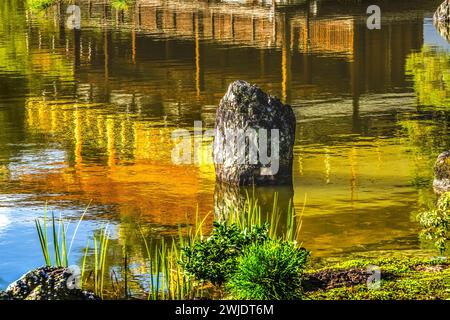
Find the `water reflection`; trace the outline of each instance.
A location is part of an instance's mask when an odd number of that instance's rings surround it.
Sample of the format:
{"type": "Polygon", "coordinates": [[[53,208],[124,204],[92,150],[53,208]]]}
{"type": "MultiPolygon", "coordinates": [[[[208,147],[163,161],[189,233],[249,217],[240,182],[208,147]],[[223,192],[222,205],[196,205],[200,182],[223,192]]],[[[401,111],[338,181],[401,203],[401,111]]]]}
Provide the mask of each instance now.
{"type": "Polygon", "coordinates": [[[291,185],[276,186],[244,187],[239,188],[235,186],[231,186],[220,183],[216,183],[214,195],[214,212],[217,220],[223,220],[245,212],[250,199],[254,199],[266,210],[262,213],[262,221],[279,221],[280,226],[285,226],[287,219],[286,214],[293,203],[294,187],[291,185]],[[275,210],[267,210],[273,207],[275,201],[276,206],[275,210]],[[273,213],[277,217],[272,217],[273,213]]]}
{"type": "MultiPolygon", "coordinates": [[[[0,35],[0,179],[1,207],[10,208],[5,218],[0,212],[0,262],[0,276],[9,282],[39,262],[38,243],[33,240],[32,219],[43,214],[45,200],[65,216],[76,218],[92,199],[92,210],[79,237],[75,259],[80,256],[87,237],[103,223],[110,222],[115,228],[109,263],[119,273],[126,251],[130,265],[141,266],[145,256],[137,225],[144,226],[148,239],[158,239],[176,234],[180,223],[193,222],[197,205],[203,218],[209,211],[220,215],[228,203],[239,208],[245,200],[245,189],[228,190],[216,186],[213,167],[207,164],[178,166],[171,162],[172,141],[170,132],[177,128],[192,129],[195,120],[202,120],[204,129],[213,127],[216,107],[231,80],[242,79],[258,85],[293,105],[297,120],[293,188],[263,188],[256,190],[258,201],[270,211],[274,192],[278,192],[282,212],[291,198],[298,213],[306,203],[302,223],[302,242],[318,256],[338,255],[361,251],[419,249],[414,211],[433,200],[431,165],[436,155],[449,146],[447,104],[448,51],[428,45],[426,37],[438,35],[428,19],[440,1],[383,2],[383,29],[374,31],[367,30],[365,23],[366,2],[343,6],[332,1],[289,1],[274,7],[268,2],[238,4],[234,1],[141,1],[125,10],[117,10],[102,2],[80,1],[82,12],[81,30],[67,30],[64,5],[39,13],[27,11],[21,1],[7,0],[0,5],[0,35]],[[36,259],[15,258],[15,251],[36,252],[36,259]],[[16,241],[17,234],[29,242],[16,241]]],[[[133,277],[140,278],[140,268],[129,270],[133,277]]],[[[214,215],[208,215],[207,225],[211,224],[214,215]]],[[[210,141],[204,140],[204,155],[210,141]]]]}
{"type": "Polygon", "coordinates": [[[424,46],[419,52],[415,52],[410,54],[407,59],[407,73],[413,77],[414,81],[414,88],[418,99],[421,106],[434,108],[432,109],[448,110],[450,105],[450,98],[448,95],[448,85],[450,81],[450,64],[449,60],[450,56],[449,52],[437,47],[429,46],[424,46]]]}

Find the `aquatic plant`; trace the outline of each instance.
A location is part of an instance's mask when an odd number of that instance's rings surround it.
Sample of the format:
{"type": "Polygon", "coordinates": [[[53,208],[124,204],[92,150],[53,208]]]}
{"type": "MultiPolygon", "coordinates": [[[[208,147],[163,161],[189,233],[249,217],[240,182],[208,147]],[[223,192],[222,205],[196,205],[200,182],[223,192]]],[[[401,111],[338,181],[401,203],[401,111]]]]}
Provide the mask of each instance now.
{"type": "Polygon", "coordinates": [[[187,277],[185,273],[177,262],[180,257],[180,253],[175,242],[172,242],[172,246],[168,246],[164,240],[161,241],[159,245],[153,245],[152,241],[148,243],[141,229],[142,237],[146,248],[149,278],[149,291],[147,296],[148,300],[166,300],[164,299],[180,300],[187,299],[193,296],[194,290],[191,279],[187,277]]]}
{"type": "Polygon", "coordinates": [[[51,230],[53,250],[53,255],[54,259],[52,261],[50,253],[51,252],[49,238],[47,230],[47,207],[45,207],[44,214],[44,219],[43,224],[37,219],[35,220],[35,224],[45,262],[47,266],[62,267],[68,267],[68,254],[66,242],[66,228],[64,223],[61,219],[57,222],[53,213],[52,212],[51,226],[51,230]]]}
{"type": "Polygon", "coordinates": [[[74,230],[69,246],[67,251],[66,233],[70,224],[66,225],[64,221],[60,216],[59,221],[56,221],[53,211],[52,213],[51,228],[52,241],[50,242],[47,230],[48,229],[47,225],[48,221],[47,216],[47,203],[44,208],[44,217],[42,225],[39,219],[35,219],[35,225],[44,259],[47,266],[60,267],[68,267],[68,263],[74,240],[80,225],[89,208],[90,202],[82,214],[74,230]],[[50,252],[50,244],[52,243],[54,255],[54,260],[51,259],[50,252]]]}
{"type": "MultiPolygon", "coordinates": [[[[35,219],[35,224],[42,252],[46,266],[51,267],[69,268],[69,258],[74,240],[81,222],[86,214],[89,207],[89,204],[81,216],[74,230],[69,246],[67,244],[66,236],[69,225],[65,223],[61,217],[57,220],[52,211],[51,226],[48,226],[47,211],[47,205],[44,209],[44,218],[42,223],[37,219],[35,219]],[[48,229],[50,229],[50,237],[48,234],[48,229]],[[53,260],[51,254],[53,247],[53,260]]],[[[101,230],[100,235],[94,235],[94,242],[93,287],[95,294],[103,297],[105,273],[105,264],[109,238],[110,236],[108,229],[106,227],[101,230]]],[[[89,250],[89,240],[87,243],[82,261],[81,272],[81,278],[80,285],[82,288],[87,279],[85,279],[87,258],[89,250]]]]}
{"type": "MultiPolygon", "coordinates": [[[[178,236],[174,236],[171,240],[149,241],[140,227],[139,228],[142,239],[144,259],[145,273],[149,278],[149,289],[139,288],[146,291],[147,298],[152,300],[181,299],[188,299],[205,295],[216,297],[223,295],[221,284],[227,280],[237,269],[239,256],[241,256],[245,248],[255,243],[262,244],[271,237],[280,241],[292,241],[298,238],[301,223],[297,223],[297,216],[289,205],[287,219],[281,233],[279,231],[281,214],[278,209],[278,198],[275,193],[272,213],[263,216],[260,206],[253,197],[248,196],[246,206],[238,213],[229,217],[223,221],[214,222],[212,231],[208,231],[207,237],[205,232],[211,228],[206,223],[209,214],[201,216],[197,207],[194,223],[179,226],[178,236]]],[[[110,235],[107,227],[102,227],[93,237],[93,241],[87,240],[81,263],[81,288],[93,291],[102,298],[128,298],[130,282],[128,278],[129,267],[128,252],[125,248],[122,253],[124,260],[124,272],[120,278],[107,263],[110,235]],[[109,275],[111,281],[107,282],[109,275]]],[[[47,218],[45,213],[43,226],[37,219],[36,225],[45,261],[49,265],[68,266],[68,258],[73,242],[73,237],[68,250],[65,239],[67,231],[62,219],[52,219],[52,234],[56,242],[53,247],[57,248],[55,255],[57,262],[51,261],[49,240],[52,237],[47,236],[47,218]]],[[[74,237],[87,210],[87,208],[76,226],[74,237]]]]}
{"type": "MultiPolygon", "coordinates": [[[[176,300],[180,300],[192,298],[199,292],[193,282],[192,278],[188,276],[182,266],[179,262],[182,258],[183,253],[180,249],[184,247],[189,247],[199,240],[203,238],[203,232],[204,224],[209,214],[201,219],[198,206],[195,215],[195,221],[193,225],[187,224],[184,226],[179,226],[178,238],[173,237],[171,244],[169,246],[163,238],[159,244],[154,244],[152,240],[148,242],[141,228],[140,231],[145,247],[147,261],[149,274],[149,291],[147,297],[150,300],[171,299],[176,300]]],[[[204,293],[200,291],[201,296],[204,293]]]]}
{"type": "Polygon", "coordinates": [[[230,293],[233,298],[249,300],[285,300],[300,299],[302,296],[302,274],[308,257],[310,253],[303,248],[297,247],[294,243],[277,240],[269,240],[261,244],[255,243],[245,249],[242,255],[238,258],[238,262],[236,270],[226,284],[226,288],[230,293]]]}
{"type": "Polygon", "coordinates": [[[94,244],[94,292],[98,295],[103,298],[104,282],[106,270],[105,266],[107,249],[109,240],[109,233],[107,227],[104,227],[99,235],[95,235],[93,240],[94,244]]]}
{"type": "Polygon", "coordinates": [[[236,224],[241,230],[251,227],[255,225],[260,226],[267,224],[268,226],[268,236],[273,239],[278,239],[286,241],[296,241],[300,238],[300,234],[302,225],[301,218],[306,206],[306,197],[300,213],[297,215],[290,199],[286,212],[281,212],[279,208],[278,201],[279,195],[275,191],[271,211],[264,215],[253,190],[253,194],[246,193],[246,200],[244,206],[241,210],[230,208],[233,214],[229,215],[223,220],[228,224],[236,224]],[[286,216],[286,220],[284,226],[280,222],[280,217],[286,216]]]}
{"type": "Polygon", "coordinates": [[[222,296],[220,285],[236,270],[238,257],[242,253],[244,248],[254,243],[262,243],[268,239],[271,233],[274,238],[287,239],[297,239],[301,224],[297,224],[293,208],[289,206],[286,224],[282,233],[277,234],[280,214],[277,202],[278,198],[275,193],[272,211],[272,216],[268,215],[264,218],[259,205],[253,197],[247,196],[246,206],[237,214],[228,216],[225,220],[214,222],[212,230],[205,240],[204,233],[204,228],[210,229],[205,224],[209,214],[201,218],[197,207],[194,224],[180,225],[178,239],[173,238],[170,245],[164,240],[158,242],[148,241],[141,228],[140,232],[145,246],[146,256],[145,262],[149,278],[149,286],[147,298],[152,300],[165,299],[185,299],[205,294],[222,296]]]}
{"type": "Polygon", "coordinates": [[[433,242],[434,245],[442,255],[446,251],[447,245],[450,238],[450,193],[448,192],[441,195],[435,207],[423,212],[419,213],[418,218],[420,224],[423,228],[420,235],[425,239],[433,242]]]}
{"type": "Polygon", "coordinates": [[[227,208],[232,213],[225,216],[219,221],[213,222],[213,231],[206,240],[197,236],[202,229],[203,222],[195,227],[196,235],[190,235],[187,245],[181,246],[182,255],[179,262],[189,275],[202,282],[208,281],[215,285],[221,285],[236,271],[238,258],[246,247],[256,243],[261,244],[270,239],[288,242],[298,241],[301,229],[301,221],[297,221],[303,212],[304,206],[300,215],[296,215],[290,201],[286,213],[279,212],[278,203],[278,193],[274,194],[272,209],[268,214],[264,214],[254,195],[247,194],[245,205],[241,209],[227,208]],[[280,222],[280,217],[285,214],[286,220],[283,226],[280,222]]]}
{"type": "Polygon", "coordinates": [[[105,280],[108,273],[108,269],[106,265],[107,256],[110,238],[110,233],[107,226],[105,226],[100,228],[99,232],[95,233],[93,237],[93,248],[90,247],[90,239],[87,240],[81,264],[80,284],[80,288],[92,290],[97,296],[104,298],[105,294],[105,280]]]}

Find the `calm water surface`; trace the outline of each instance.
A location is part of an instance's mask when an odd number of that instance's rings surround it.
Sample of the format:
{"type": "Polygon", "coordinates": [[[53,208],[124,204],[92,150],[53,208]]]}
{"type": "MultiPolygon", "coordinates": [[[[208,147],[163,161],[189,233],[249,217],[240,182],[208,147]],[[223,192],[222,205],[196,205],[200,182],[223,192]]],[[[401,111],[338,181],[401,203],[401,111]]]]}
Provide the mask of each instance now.
{"type": "MultiPolygon", "coordinates": [[[[30,12],[21,0],[4,0],[0,7],[0,289],[26,271],[43,263],[33,219],[43,217],[46,202],[50,211],[72,221],[70,235],[83,211],[90,204],[88,213],[77,234],[71,255],[72,263],[78,263],[87,239],[107,223],[113,235],[108,262],[112,269],[121,267],[123,248],[128,252],[135,277],[139,278],[144,253],[138,226],[142,225],[147,236],[156,239],[176,234],[180,223],[193,222],[197,205],[202,215],[215,211],[215,206],[233,200],[234,194],[217,192],[212,165],[205,163],[179,166],[171,163],[172,131],[178,128],[192,129],[195,120],[201,120],[205,129],[213,127],[216,107],[231,81],[241,79],[254,83],[292,105],[297,117],[293,188],[258,188],[257,195],[263,205],[270,205],[275,191],[280,193],[281,208],[292,198],[297,212],[303,211],[301,241],[318,257],[339,257],[363,252],[396,251],[428,252],[428,246],[418,239],[419,227],[414,218],[417,212],[432,203],[432,165],[437,154],[450,147],[448,111],[450,107],[450,44],[439,35],[430,18],[440,1],[379,1],[383,14],[382,30],[370,31],[365,24],[367,2],[335,5],[335,1],[292,1],[290,6],[250,5],[216,1],[147,0],[122,12],[96,1],[78,1],[82,9],[81,31],[66,28],[65,8],[52,8],[44,12],[30,12]]],[[[207,158],[209,141],[205,139],[202,153],[207,158]]],[[[209,227],[215,215],[207,217],[209,227]]]]}

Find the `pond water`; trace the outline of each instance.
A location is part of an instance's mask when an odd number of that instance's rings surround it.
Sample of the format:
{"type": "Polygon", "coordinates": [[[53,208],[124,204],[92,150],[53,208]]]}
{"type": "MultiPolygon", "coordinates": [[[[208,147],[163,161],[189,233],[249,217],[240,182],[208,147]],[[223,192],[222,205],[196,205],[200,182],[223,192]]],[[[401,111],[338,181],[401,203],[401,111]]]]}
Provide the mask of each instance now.
{"type": "MultiPolygon", "coordinates": [[[[123,250],[127,250],[137,279],[144,255],[139,225],[149,238],[158,239],[177,234],[179,224],[194,221],[197,206],[202,217],[233,195],[216,193],[214,167],[204,161],[190,165],[175,165],[171,159],[173,143],[171,136],[174,129],[193,129],[194,121],[202,121],[204,129],[213,128],[216,107],[231,81],[241,79],[254,83],[292,106],[297,118],[293,188],[257,188],[257,196],[264,207],[270,207],[274,192],[279,192],[282,210],[291,198],[298,213],[303,211],[301,241],[317,257],[340,257],[358,253],[403,251],[428,252],[429,246],[419,241],[415,214],[435,200],[430,184],[433,178],[432,165],[438,154],[450,148],[448,111],[450,107],[450,46],[433,25],[431,18],[440,1],[347,1],[291,1],[284,5],[223,1],[144,0],[124,11],[114,9],[100,1],[77,1],[81,8],[81,30],[72,30],[67,27],[66,7],[54,7],[42,12],[29,11],[22,0],[3,0],[0,8],[0,289],[27,271],[43,263],[33,219],[43,217],[45,207],[71,222],[69,237],[88,204],[89,209],[77,233],[71,255],[71,263],[78,263],[88,238],[107,224],[113,235],[108,256],[110,268],[120,268],[123,250]],[[369,30],[366,26],[366,8],[375,2],[382,8],[382,30],[369,30]]],[[[210,140],[204,139],[201,152],[207,157],[210,140]]],[[[213,213],[206,218],[206,225],[211,227],[214,217],[213,213]]]]}

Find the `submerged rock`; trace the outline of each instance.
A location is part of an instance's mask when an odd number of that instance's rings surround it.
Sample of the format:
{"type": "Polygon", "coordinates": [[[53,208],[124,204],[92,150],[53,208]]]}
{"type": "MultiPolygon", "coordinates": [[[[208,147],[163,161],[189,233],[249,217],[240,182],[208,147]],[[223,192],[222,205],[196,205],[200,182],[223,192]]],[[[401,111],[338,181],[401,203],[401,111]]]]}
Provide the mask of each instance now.
{"type": "Polygon", "coordinates": [[[280,184],[292,183],[292,166],[296,119],[292,109],[289,105],[283,105],[280,100],[267,94],[255,85],[240,80],[232,83],[220,103],[216,113],[215,134],[213,153],[216,175],[218,181],[234,185],[249,185],[253,183],[257,185],[280,184]]]}
{"type": "Polygon", "coordinates": [[[84,300],[101,300],[96,295],[90,292],[72,288],[73,286],[74,277],[71,271],[67,268],[43,267],[31,271],[22,276],[20,279],[10,284],[4,293],[0,293],[0,300],[84,300]]]}
{"type": "Polygon", "coordinates": [[[435,164],[434,167],[435,178],[433,182],[433,187],[436,193],[441,194],[450,191],[450,151],[445,151],[439,155],[435,164]]]}

